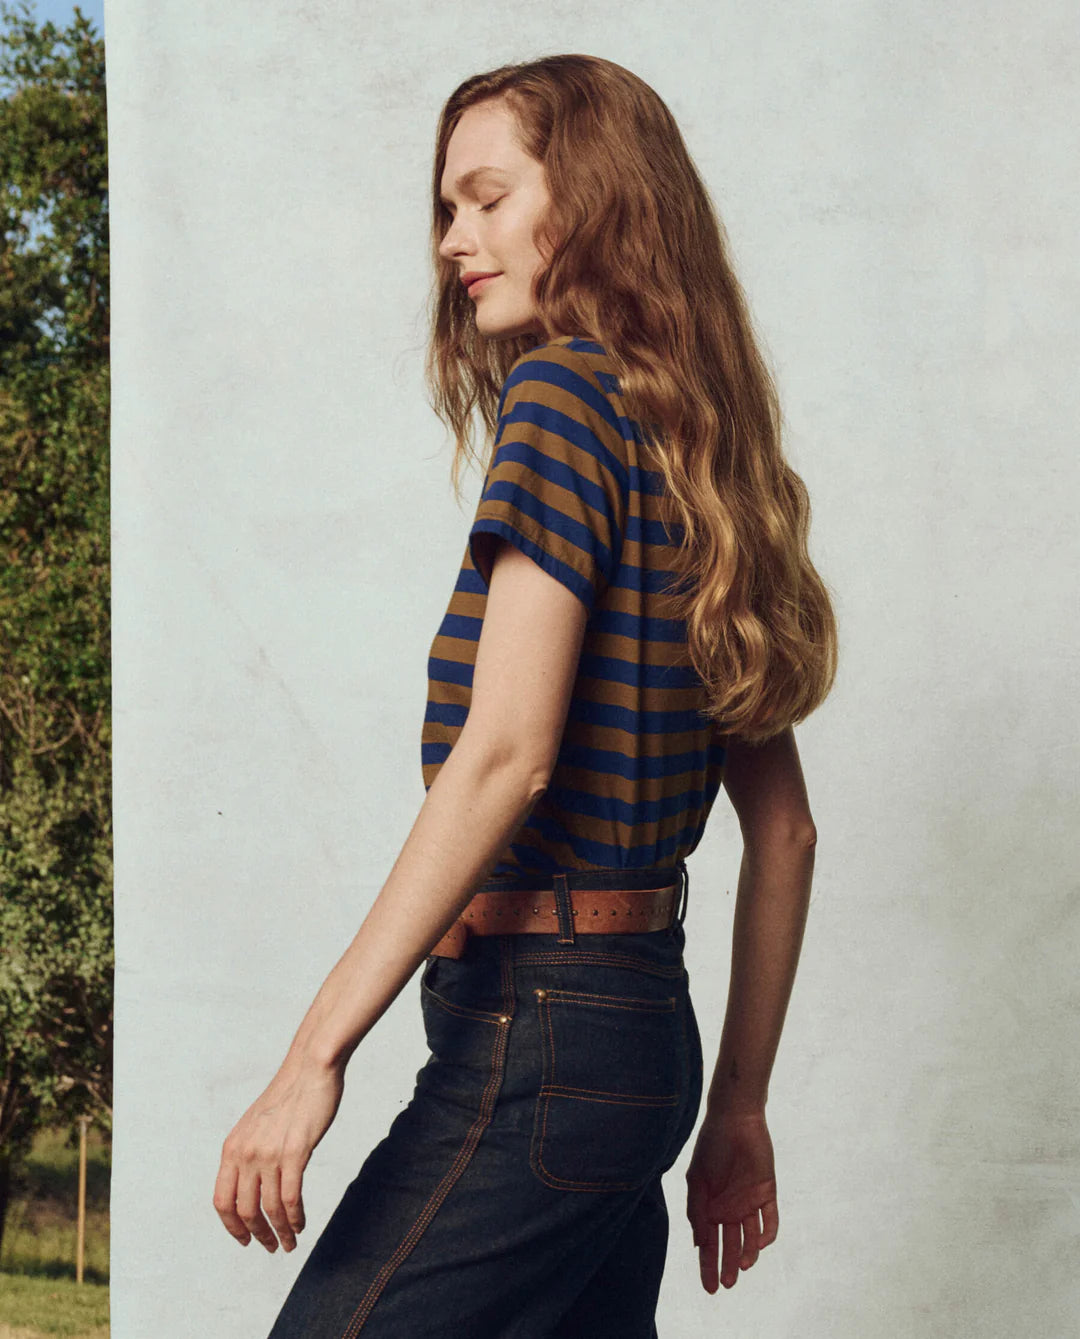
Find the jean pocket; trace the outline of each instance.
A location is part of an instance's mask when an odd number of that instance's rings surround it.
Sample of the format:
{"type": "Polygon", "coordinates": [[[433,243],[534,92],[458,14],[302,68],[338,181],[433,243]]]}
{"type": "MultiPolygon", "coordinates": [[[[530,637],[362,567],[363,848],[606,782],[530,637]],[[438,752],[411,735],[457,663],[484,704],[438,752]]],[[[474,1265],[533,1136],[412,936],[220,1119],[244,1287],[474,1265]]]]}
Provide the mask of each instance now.
{"type": "Polygon", "coordinates": [[[498,1022],[503,1016],[500,984],[490,982],[489,973],[468,960],[429,955],[421,974],[421,1001],[423,1007],[434,1006],[459,1017],[498,1022]]]}
{"type": "Polygon", "coordinates": [[[621,1191],[641,1187],[660,1170],[679,1119],[681,1074],[680,1025],[675,996],[631,996],[539,987],[535,992],[541,1049],[541,1083],[535,1106],[529,1164],[539,1180],[555,1188],[585,1191],[621,1191]]]}

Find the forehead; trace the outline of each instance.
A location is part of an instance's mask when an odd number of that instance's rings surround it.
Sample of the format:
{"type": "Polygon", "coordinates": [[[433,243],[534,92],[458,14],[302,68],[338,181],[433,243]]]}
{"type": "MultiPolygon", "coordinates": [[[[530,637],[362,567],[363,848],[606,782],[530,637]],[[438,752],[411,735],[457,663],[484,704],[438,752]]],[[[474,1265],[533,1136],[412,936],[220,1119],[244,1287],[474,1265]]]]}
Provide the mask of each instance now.
{"type": "Polygon", "coordinates": [[[487,103],[467,108],[454,128],[447,146],[445,163],[440,185],[444,196],[455,190],[469,186],[477,179],[489,174],[517,175],[527,171],[533,161],[524,151],[515,138],[516,124],[511,110],[503,103],[487,103]],[[472,180],[462,182],[467,173],[472,180]]]}

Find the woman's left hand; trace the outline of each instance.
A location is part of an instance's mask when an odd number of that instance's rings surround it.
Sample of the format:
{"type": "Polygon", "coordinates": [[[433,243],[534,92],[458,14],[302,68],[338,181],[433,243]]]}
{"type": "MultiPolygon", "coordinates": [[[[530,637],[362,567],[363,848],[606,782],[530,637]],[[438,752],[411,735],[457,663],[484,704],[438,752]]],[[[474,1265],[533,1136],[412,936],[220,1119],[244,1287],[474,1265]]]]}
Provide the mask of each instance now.
{"type": "Polygon", "coordinates": [[[331,1124],[339,1106],[344,1086],[343,1068],[287,1061],[261,1096],[248,1109],[225,1139],[213,1199],[214,1206],[227,1230],[245,1247],[253,1236],[272,1254],[278,1247],[275,1229],[285,1251],[292,1251],[305,1222],[302,1195],[302,1176],[311,1154],[331,1124]]]}

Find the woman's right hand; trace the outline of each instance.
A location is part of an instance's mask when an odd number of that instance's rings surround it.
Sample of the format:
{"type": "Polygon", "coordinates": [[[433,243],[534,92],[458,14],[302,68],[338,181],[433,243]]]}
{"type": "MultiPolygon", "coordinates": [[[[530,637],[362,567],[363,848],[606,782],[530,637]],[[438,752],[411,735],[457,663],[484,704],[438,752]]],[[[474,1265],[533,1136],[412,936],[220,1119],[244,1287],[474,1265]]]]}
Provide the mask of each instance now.
{"type": "Polygon", "coordinates": [[[692,1226],[694,1245],[698,1248],[701,1283],[708,1293],[715,1294],[721,1282],[728,1289],[736,1283],[739,1271],[753,1266],[760,1250],[775,1240],[778,1229],[777,1195],[773,1149],[763,1110],[742,1113],[707,1112],[699,1131],[687,1173],[687,1216],[692,1226]],[[722,1259],[718,1264],[720,1227],[723,1235],[722,1259]]]}
{"type": "Polygon", "coordinates": [[[214,1206],[226,1229],[245,1247],[254,1236],[270,1254],[278,1248],[278,1237],[286,1253],[296,1248],[296,1237],[305,1224],[302,1190],[303,1175],[312,1152],[336,1116],[344,1088],[344,1066],[314,1064],[288,1057],[267,1088],[238,1121],[224,1142],[213,1199],[214,1206]]]}

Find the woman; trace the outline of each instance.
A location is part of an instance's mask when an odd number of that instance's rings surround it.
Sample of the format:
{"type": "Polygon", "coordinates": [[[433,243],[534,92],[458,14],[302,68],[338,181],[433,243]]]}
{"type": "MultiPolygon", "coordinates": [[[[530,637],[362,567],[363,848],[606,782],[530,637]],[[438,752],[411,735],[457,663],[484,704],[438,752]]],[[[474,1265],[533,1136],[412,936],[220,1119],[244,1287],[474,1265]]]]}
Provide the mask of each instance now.
{"type": "Polygon", "coordinates": [[[226,1138],[213,1203],[239,1241],[292,1250],[303,1224],[303,1168],[337,1111],[348,1059],[422,962],[421,1001],[430,1053],[410,1102],[366,1160],[307,1259],[271,1333],[285,1336],[651,1336],[669,1229],[661,1182],[694,1129],[703,1090],[702,1054],[683,961],[688,856],[723,782],[744,835],[727,1017],[687,1178],[687,1207],[705,1290],[730,1287],[777,1235],[776,1177],[765,1113],[767,1085],[799,956],[816,839],[791,727],[823,701],[835,674],[836,636],[829,598],[807,555],[808,496],[780,452],[779,410],[709,198],[665,104],[633,73],[597,57],[555,56],[468,79],[446,102],[437,135],[433,197],[436,286],[429,371],[439,415],[455,429],[454,487],[475,408],[494,435],[485,482],[447,614],[432,645],[422,756],[427,797],[398,859],[354,940],[317,994],[277,1075],[226,1138]]]}

